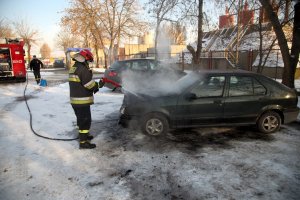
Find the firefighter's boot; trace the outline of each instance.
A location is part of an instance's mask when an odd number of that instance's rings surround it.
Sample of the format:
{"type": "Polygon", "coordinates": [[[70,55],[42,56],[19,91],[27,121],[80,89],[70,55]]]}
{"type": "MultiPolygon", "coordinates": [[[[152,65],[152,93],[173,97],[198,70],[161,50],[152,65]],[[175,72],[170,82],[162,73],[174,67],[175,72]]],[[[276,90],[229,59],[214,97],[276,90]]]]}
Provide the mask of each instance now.
{"type": "Polygon", "coordinates": [[[91,136],[88,132],[87,136],[87,140],[89,140],[89,141],[93,139],[94,138],[92,134],[91,136]]]}
{"type": "Polygon", "coordinates": [[[88,134],[86,133],[82,134],[84,133],[80,133],[79,136],[79,148],[82,149],[92,149],[96,147],[96,145],[92,143],[90,143],[90,141],[88,139],[88,134]]]}
{"type": "MultiPolygon", "coordinates": [[[[89,133],[87,133],[87,140],[89,140],[89,141],[93,139],[95,137],[89,133]]],[[[79,129],[79,127],[80,126],[76,125],[76,128],[79,129]]],[[[79,132],[79,134],[80,134],[80,133],[79,132]]]]}

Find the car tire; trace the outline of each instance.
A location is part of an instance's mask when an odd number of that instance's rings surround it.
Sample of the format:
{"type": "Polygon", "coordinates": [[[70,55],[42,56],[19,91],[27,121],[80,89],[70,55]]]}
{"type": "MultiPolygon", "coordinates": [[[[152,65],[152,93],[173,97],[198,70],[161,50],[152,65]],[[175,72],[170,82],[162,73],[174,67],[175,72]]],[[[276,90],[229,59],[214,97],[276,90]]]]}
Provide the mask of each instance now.
{"type": "Polygon", "coordinates": [[[168,132],[169,128],[169,124],[167,119],[164,115],[157,113],[153,113],[145,116],[142,121],[141,128],[143,133],[147,135],[156,137],[165,135],[168,132]]]}
{"type": "Polygon", "coordinates": [[[26,77],[21,77],[23,78],[18,78],[17,77],[16,82],[26,82],[26,77]]]}
{"type": "Polygon", "coordinates": [[[281,125],[281,118],[278,113],[277,113],[273,111],[269,111],[261,115],[261,116],[257,122],[257,126],[259,131],[263,133],[267,133],[268,134],[273,133],[279,130],[281,125]]]}

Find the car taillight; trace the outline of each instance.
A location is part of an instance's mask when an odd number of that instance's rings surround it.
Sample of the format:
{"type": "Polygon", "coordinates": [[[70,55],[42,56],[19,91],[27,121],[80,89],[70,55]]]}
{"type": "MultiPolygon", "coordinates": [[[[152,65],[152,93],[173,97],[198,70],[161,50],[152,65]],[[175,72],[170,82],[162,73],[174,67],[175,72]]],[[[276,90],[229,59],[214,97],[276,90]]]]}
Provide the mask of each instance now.
{"type": "Polygon", "coordinates": [[[117,72],[116,72],[110,71],[112,72],[109,72],[108,76],[112,77],[113,76],[117,76],[117,72]]]}

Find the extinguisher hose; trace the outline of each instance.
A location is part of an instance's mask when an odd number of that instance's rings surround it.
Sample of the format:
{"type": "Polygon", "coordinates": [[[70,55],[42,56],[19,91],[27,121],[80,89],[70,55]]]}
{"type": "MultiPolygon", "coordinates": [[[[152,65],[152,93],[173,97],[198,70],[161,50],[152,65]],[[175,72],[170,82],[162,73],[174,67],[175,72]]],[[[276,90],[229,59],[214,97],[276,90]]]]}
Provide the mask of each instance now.
{"type": "Polygon", "coordinates": [[[32,114],[29,106],[28,103],[26,95],[26,92],[28,84],[28,73],[26,73],[26,84],[23,94],[24,99],[30,116],[30,126],[31,130],[36,136],[46,139],[50,140],[63,141],[71,141],[79,139],[77,138],[79,137],[75,138],[68,139],[58,138],[53,138],[41,135],[36,132],[33,128],[32,122],[33,120],[32,114]]]}

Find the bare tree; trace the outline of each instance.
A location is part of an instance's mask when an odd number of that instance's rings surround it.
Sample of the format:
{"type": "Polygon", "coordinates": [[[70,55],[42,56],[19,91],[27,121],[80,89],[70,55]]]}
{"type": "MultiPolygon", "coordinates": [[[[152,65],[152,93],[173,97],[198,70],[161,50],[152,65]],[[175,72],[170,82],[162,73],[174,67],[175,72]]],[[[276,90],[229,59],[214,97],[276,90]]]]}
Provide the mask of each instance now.
{"type": "Polygon", "coordinates": [[[3,19],[0,19],[0,38],[10,38],[15,37],[15,34],[14,34],[12,29],[10,25],[3,19]]]}
{"type": "Polygon", "coordinates": [[[296,68],[299,62],[300,44],[300,1],[298,0],[296,2],[295,0],[294,11],[294,18],[293,35],[291,51],[290,59],[291,75],[290,75],[292,79],[290,83],[291,84],[290,87],[294,88],[294,80],[296,68]]]}
{"type": "Polygon", "coordinates": [[[51,54],[51,50],[48,44],[46,43],[45,43],[41,46],[40,50],[41,58],[43,59],[47,59],[48,58],[49,59],[51,54]]]}
{"type": "MultiPolygon", "coordinates": [[[[257,73],[262,73],[263,69],[272,50],[274,46],[277,39],[276,37],[274,38],[268,34],[269,32],[270,31],[266,30],[265,31],[266,27],[263,27],[263,10],[259,13],[261,13],[258,17],[258,24],[254,26],[254,30],[255,30],[258,32],[259,36],[259,47],[258,51],[259,59],[257,67],[257,73]],[[264,42],[268,36],[268,44],[266,44],[266,42],[264,42]],[[269,44],[269,42],[271,39],[271,44],[269,44]]],[[[257,3],[256,1],[255,3],[257,3]]]]}
{"type": "Polygon", "coordinates": [[[174,22],[176,23],[171,23],[171,24],[166,26],[166,27],[168,34],[171,39],[171,44],[181,45],[185,44],[186,38],[186,33],[185,26],[182,25],[178,22],[174,22]]]}
{"type": "Polygon", "coordinates": [[[199,66],[200,60],[200,56],[202,49],[202,42],[203,32],[202,28],[203,24],[203,0],[199,0],[195,1],[191,1],[189,6],[188,9],[189,10],[190,10],[189,7],[194,9],[194,13],[196,13],[197,25],[197,46],[195,50],[194,47],[190,45],[187,46],[187,48],[192,55],[192,61],[194,65],[193,66],[194,70],[197,70],[199,66]]]}
{"type": "Polygon", "coordinates": [[[55,40],[56,40],[56,44],[66,52],[67,48],[71,47],[75,47],[79,45],[80,41],[80,40],[77,36],[72,34],[69,30],[65,29],[62,29],[58,34],[55,40]]]}
{"type": "Polygon", "coordinates": [[[25,21],[21,20],[22,21],[15,22],[13,23],[14,27],[15,30],[17,35],[24,40],[24,43],[27,47],[28,63],[30,63],[31,53],[31,49],[32,45],[37,44],[38,38],[38,34],[40,33],[36,30],[31,28],[25,21]]]}
{"type": "Polygon", "coordinates": [[[97,49],[102,48],[106,58],[108,56],[110,61],[113,61],[114,44],[118,48],[120,41],[121,37],[125,37],[127,35],[135,35],[140,32],[143,27],[144,23],[139,20],[137,14],[138,9],[135,7],[136,3],[136,0],[105,0],[101,1],[97,0],[76,0],[72,2],[71,7],[65,10],[65,15],[62,20],[62,24],[69,27],[75,33],[79,35],[87,36],[83,38],[90,38],[93,43],[93,47],[97,49]],[[108,43],[108,53],[105,47],[108,43]]]}
{"type": "Polygon", "coordinates": [[[114,53],[114,45],[116,45],[115,47],[118,48],[120,43],[120,39],[127,37],[137,36],[141,35],[147,26],[145,22],[141,21],[138,15],[139,10],[137,6],[137,0],[104,0],[102,6],[100,5],[101,10],[98,15],[98,19],[101,23],[102,27],[104,27],[105,34],[108,36],[109,44],[109,61],[113,61],[114,53]]]}
{"type": "Polygon", "coordinates": [[[158,38],[159,36],[160,26],[163,21],[176,21],[177,19],[176,20],[172,19],[172,16],[174,16],[174,13],[170,13],[175,10],[176,6],[179,5],[180,1],[178,0],[149,0],[147,4],[149,7],[149,12],[153,14],[156,22],[155,23],[155,42],[154,40],[155,45],[154,46],[155,50],[155,54],[157,54],[158,38]]]}
{"type": "Polygon", "coordinates": [[[64,50],[66,61],[66,65],[69,66],[70,66],[70,60],[67,59],[67,48],[70,48],[79,46],[80,42],[80,41],[79,37],[75,35],[68,30],[69,29],[63,28],[58,34],[55,40],[57,45],[64,50]]]}
{"type": "MultiPolygon", "coordinates": [[[[282,83],[292,88],[294,88],[294,76],[297,63],[293,60],[297,55],[292,52],[291,53],[293,54],[290,54],[286,36],[284,33],[282,25],[281,25],[279,17],[275,8],[274,12],[274,7],[275,5],[278,9],[279,8],[281,4],[277,4],[273,1],[273,5],[268,1],[270,0],[259,0],[262,5],[264,8],[268,17],[269,18],[272,25],[275,33],[277,37],[279,47],[282,55],[284,66],[282,78],[282,83]],[[292,63],[296,63],[296,65],[291,65],[292,63]]],[[[299,57],[299,50],[298,52],[298,59],[299,57]]],[[[278,3],[282,3],[281,1],[278,3]]],[[[295,8],[296,10],[296,5],[295,8]]],[[[296,16],[296,11],[295,14],[296,16]]],[[[294,38],[293,41],[294,43],[294,38]]]]}
{"type": "Polygon", "coordinates": [[[99,9],[98,5],[98,1],[90,0],[77,0],[72,2],[70,7],[65,10],[65,14],[61,20],[61,26],[65,27],[65,29],[69,29],[73,36],[76,36],[77,39],[72,41],[77,41],[76,45],[79,45],[80,37],[83,41],[83,46],[86,48],[91,47],[95,48],[96,52],[96,66],[99,66],[99,61],[98,48],[102,48],[102,43],[103,39],[102,32],[102,28],[97,26],[96,14],[99,9]]]}

